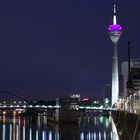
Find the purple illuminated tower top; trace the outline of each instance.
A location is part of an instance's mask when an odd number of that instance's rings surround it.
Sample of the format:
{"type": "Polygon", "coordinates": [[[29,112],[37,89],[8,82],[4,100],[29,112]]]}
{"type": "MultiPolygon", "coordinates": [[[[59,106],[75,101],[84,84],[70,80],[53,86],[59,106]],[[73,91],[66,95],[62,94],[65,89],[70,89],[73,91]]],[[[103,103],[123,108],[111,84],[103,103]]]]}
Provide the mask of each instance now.
{"type": "Polygon", "coordinates": [[[111,25],[109,25],[108,30],[111,31],[121,31],[122,28],[121,25],[117,24],[116,13],[116,5],[114,5],[114,11],[113,24],[111,25]]]}

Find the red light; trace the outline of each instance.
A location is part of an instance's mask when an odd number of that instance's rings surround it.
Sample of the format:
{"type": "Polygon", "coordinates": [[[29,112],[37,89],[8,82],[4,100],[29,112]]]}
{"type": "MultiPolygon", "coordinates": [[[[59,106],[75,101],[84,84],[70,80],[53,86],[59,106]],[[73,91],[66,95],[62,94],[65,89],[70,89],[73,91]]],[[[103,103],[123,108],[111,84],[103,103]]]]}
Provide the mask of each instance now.
{"type": "Polygon", "coordinates": [[[88,98],[83,98],[82,102],[83,101],[88,101],[90,99],[88,98]]]}

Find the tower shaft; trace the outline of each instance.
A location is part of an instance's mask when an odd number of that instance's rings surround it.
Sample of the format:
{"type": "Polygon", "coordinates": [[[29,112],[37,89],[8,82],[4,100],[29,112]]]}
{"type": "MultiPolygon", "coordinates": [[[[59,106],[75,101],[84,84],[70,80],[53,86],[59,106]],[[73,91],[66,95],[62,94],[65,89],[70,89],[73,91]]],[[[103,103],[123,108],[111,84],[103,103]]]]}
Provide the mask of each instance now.
{"type": "Polygon", "coordinates": [[[112,62],[112,107],[113,105],[113,104],[117,102],[119,95],[119,80],[118,67],[118,63],[117,48],[117,44],[119,39],[121,35],[121,31],[111,31],[110,30],[109,35],[113,43],[113,47],[112,62]]]}
{"type": "Polygon", "coordinates": [[[117,43],[112,43],[114,44],[113,49],[112,64],[112,105],[116,102],[117,102],[119,94],[119,80],[118,69],[118,65],[117,50],[117,43]]]}

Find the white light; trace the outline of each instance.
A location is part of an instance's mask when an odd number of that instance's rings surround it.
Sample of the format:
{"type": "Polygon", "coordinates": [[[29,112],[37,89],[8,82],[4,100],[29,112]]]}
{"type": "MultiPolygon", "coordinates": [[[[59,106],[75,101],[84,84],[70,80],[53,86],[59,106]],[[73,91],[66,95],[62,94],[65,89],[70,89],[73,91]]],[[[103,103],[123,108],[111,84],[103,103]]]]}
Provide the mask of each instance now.
{"type": "Polygon", "coordinates": [[[99,140],[101,140],[101,132],[99,132],[99,140]]]}
{"type": "Polygon", "coordinates": [[[89,140],[91,140],[91,136],[89,131],[88,136],[89,140]]]}
{"type": "Polygon", "coordinates": [[[52,140],[52,132],[50,130],[49,135],[49,140],[52,140]]]}
{"type": "MultiPolygon", "coordinates": [[[[42,135],[43,135],[43,139],[41,140],[46,140],[46,131],[43,130],[42,135]]],[[[50,139],[49,138],[49,140],[50,140],[50,139]]]]}
{"type": "Polygon", "coordinates": [[[84,133],[82,132],[80,136],[80,140],[84,140],[84,133]]]}
{"type": "Polygon", "coordinates": [[[26,105],[23,105],[23,108],[26,108],[26,105]]]}
{"type": "Polygon", "coordinates": [[[81,106],[78,108],[82,109],[85,108],[81,106]]]}
{"type": "Polygon", "coordinates": [[[23,126],[23,140],[25,140],[25,126],[23,126]]]}
{"type": "Polygon", "coordinates": [[[32,140],[32,129],[30,127],[30,140],[32,140]]]}
{"type": "Polygon", "coordinates": [[[105,98],[105,104],[108,104],[109,103],[109,99],[107,98],[105,98]]]}
{"type": "Polygon", "coordinates": [[[36,140],[38,140],[38,130],[36,130],[36,140]]]}
{"type": "Polygon", "coordinates": [[[90,109],[89,105],[88,107],[87,105],[86,109],[90,109]]]}
{"type": "Polygon", "coordinates": [[[30,105],[28,106],[32,108],[34,106],[30,105]]]}
{"type": "Polygon", "coordinates": [[[12,140],[12,124],[10,124],[10,137],[9,135],[10,140],[12,140]]]}
{"type": "Polygon", "coordinates": [[[96,133],[94,131],[94,140],[96,140],[96,133]]]}
{"type": "MultiPolygon", "coordinates": [[[[113,104],[117,102],[118,98],[119,89],[118,80],[118,73],[117,72],[114,74],[112,74],[112,107],[113,105],[113,104]]],[[[117,67],[117,69],[118,69],[118,68],[117,67]]]]}
{"type": "Polygon", "coordinates": [[[6,127],[5,124],[3,124],[3,128],[1,129],[3,129],[3,133],[2,137],[3,139],[1,140],[5,140],[5,136],[6,130],[5,132],[6,127]]]}
{"type": "Polygon", "coordinates": [[[104,140],[106,140],[106,132],[104,130],[104,140]]]}
{"type": "Polygon", "coordinates": [[[52,106],[50,105],[47,107],[52,108],[52,106]]]}
{"type": "Polygon", "coordinates": [[[111,137],[112,140],[112,130],[110,133],[111,137]]]}
{"type": "Polygon", "coordinates": [[[55,108],[60,108],[60,106],[58,105],[56,105],[55,108]]]}
{"type": "Polygon", "coordinates": [[[19,129],[17,124],[16,127],[16,140],[18,140],[19,134],[19,130],[17,129],[19,129]]]}
{"type": "Polygon", "coordinates": [[[117,23],[116,15],[114,15],[113,20],[113,24],[116,25],[117,23]]]}

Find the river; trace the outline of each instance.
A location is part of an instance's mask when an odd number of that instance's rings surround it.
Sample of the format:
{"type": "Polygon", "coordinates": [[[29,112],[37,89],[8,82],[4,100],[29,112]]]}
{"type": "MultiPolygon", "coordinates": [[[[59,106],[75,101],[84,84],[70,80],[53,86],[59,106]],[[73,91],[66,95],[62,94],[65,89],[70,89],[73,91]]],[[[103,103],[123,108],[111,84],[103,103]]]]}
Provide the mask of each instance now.
{"type": "Polygon", "coordinates": [[[34,117],[30,116],[24,116],[16,115],[8,116],[5,114],[1,116],[0,117],[0,140],[119,140],[117,133],[116,128],[113,121],[111,117],[95,116],[85,116],[80,118],[79,124],[62,124],[60,125],[47,122],[47,117],[45,116],[38,116],[34,117]]]}

